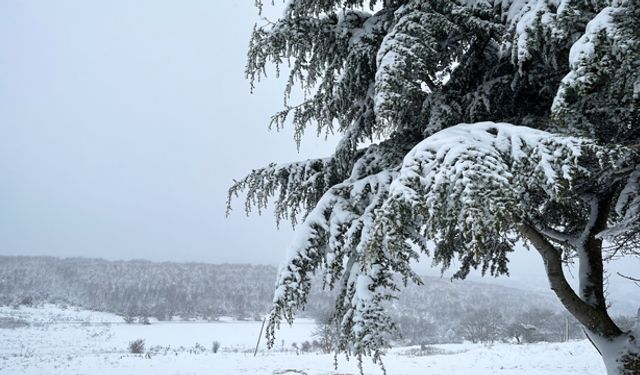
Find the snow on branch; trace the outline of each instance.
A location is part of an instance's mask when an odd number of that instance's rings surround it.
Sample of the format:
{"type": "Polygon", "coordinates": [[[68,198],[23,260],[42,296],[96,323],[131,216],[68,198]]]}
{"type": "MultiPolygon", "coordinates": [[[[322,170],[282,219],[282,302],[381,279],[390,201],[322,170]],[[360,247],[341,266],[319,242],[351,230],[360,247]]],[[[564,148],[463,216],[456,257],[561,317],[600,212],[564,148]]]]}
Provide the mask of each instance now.
{"type": "Polygon", "coordinates": [[[241,180],[235,181],[229,190],[227,202],[227,216],[231,211],[231,202],[234,197],[238,197],[240,193],[244,191],[246,195],[245,206],[245,211],[247,215],[255,208],[260,215],[268,206],[269,202],[273,197],[277,197],[274,203],[274,214],[278,225],[284,219],[289,219],[294,226],[300,215],[304,216],[315,207],[323,194],[332,186],[340,181],[333,158],[326,159],[315,159],[279,165],[273,164],[261,169],[254,170],[241,180]]]}
{"type": "Polygon", "coordinates": [[[300,216],[304,219],[331,187],[343,182],[351,183],[364,178],[399,166],[404,156],[414,143],[412,133],[398,133],[389,139],[353,152],[346,157],[340,152],[344,151],[339,146],[333,158],[313,159],[293,163],[277,164],[273,163],[264,168],[254,170],[242,179],[234,182],[228,191],[227,208],[227,216],[231,213],[233,199],[245,193],[245,211],[247,215],[255,210],[261,215],[272,201],[274,205],[274,214],[278,225],[283,220],[289,220],[295,228],[300,216]]]}
{"type": "Polygon", "coordinates": [[[428,212],[440,212],[453,211],[461,215],[472,215],[456,218],[471,225],[494,227],[498,221],[491,212],[513,211],[513,206],[524,192],[526,186],[518,186],[513,182],[522,182],[540,186],[551,196],[560,194],[561,185],[569,183],[578,166],[578,160],[587,141],[571,137],[558,137],[546,132],[510,124],[485,122],[473,124],[462,124],[441,131],[421,142],[406,156],[398,179],[393,183],[392,196],[412,204],[424,205],[428,212]],[[530,169],[525,182],[516,173],[525,168],[530,169]]]}
{"type": "Polygon", "coordinates": [[[550,34],[550,39],[555,40],[561,40],[569,37],[563,17],[571,16],[571,0],[514,0],[506,2],[510,4],[505,8],[505,1],[495,1],[495,3],[502,3],[504,11],[503,16],[508,24],[514,36],[514,43],[513,55],[516,61],[521,64],[532,58],[531,46],[535,44],[540,32],[546,32],[550,34]]]}
{"type": "Polygon", "coordinates": [[[567,96],[571,95],[571,89],[575,90],[582,86],[588,85],[597,79],[598,73],[590,70],[589,65],[596,56],[597,47],[604,36],[616,38],[616,31],[613,20],[614,15],[622,10],[620,8],[612,7],[606,7],[591,20],[587,25],[584,33],[573,45],[570,50],[569,60],[570,72],[562,79],[559,90],[553,103],[552,110],[557,113],[567,107],[567,96]]]}
{"type": "MultiPolygon", "coordinates": [[[[359,355],[371,355],[379,359],[379,350],[386,345],[389,332],[395,328],[382,305],[383,301],[393,298],[393,292],[398,289],[393,275],[402,270],[407,271],[406,265],[395,265],[382,254],[369,251],[369,240],[373,235],[376,211],[381,207],[387,196],[388,188],[397,172],[385,171],[357,180],[349,180],[333,187],[326,193],[296,232],[278,276],[274,298],[274,306],[269,318],[267,334],[270,345],[275,341],[275,330],[283,319],[292,322],[294,313],[305,305],[310,288],[313,274],[323,268],[326,284],[331,287],[338,286],[340,291],[336,302],[334,318],[340,329],[340,350],[359,355]]],[[[407,247],[406,262],[418,256],[407,247]]]]}
{"type": "MultiPolygon", "coordinates": [[[[359,151],[355,162],[350,166],[351,175],[342,182],[334,185],[324,193],[302,224],[298,226],[277,280],[273,311],[270,316],[266,337],[274,341],[275,330],[282,319],[292,322],[294,312],[304,307],[311,286],[312,274],[323,270],[325,286],[339,290],[335,306],[334,321],[340,328],[340,349],[357,355],[370,354],[377,358],[394,326],[381,304],[392,297],[397,288],[397,274],[402,275],[405,283],[410,279],[417,282],[418,278],[410,269],[410,261],[417,258],[417,254],[404,240],[383,249],[375,246],[375,241],[384,240],[379,233],[375,233],[375,222],[377,213],[387,198],[389,186],[396,176],[398,167],[411,144],[412,135],[398,134],[390,139],[359,151]]],[[[402,238],[411,238],[417,241],[420,235],[411,229],[405,233],[403,228],[397,228],[394,233],[402,233],[402,238]]],[[[256,174],[257,181],[262,176],[256,174]]]]}
{"type": "Polygon", "coordinates": [[[370,354],[379,359],[380,351],[386,344],[393,324],[384,309],[383,302],[393,298],[400,282],[419,281],[410,265],[418,256],[417,250],[428,253],[427,240],[435,241],[434,261],[448,268],[456,255],[462,263],[457,275],[464,278],[472,266],[494,274],[507,273],[507,256],[519,236],[516,229],[519,222],[544,215],[545,204],[551,201],[572,200],[572,195],[584,193],[580,183],[611,177],[602,170],[619,168],[620,150],[602,147],[587,139],[562,136],[530,128],[504,123],[483,122],[474,124],[461,124],[441,131],[427,138],[408,151],[400,167],[397,163],[397,154],[389,153],[390,143],[369,146],[354,166],[351,177],[329,188],[296,231],[279,274],[267,332],[270,344],[274,344],[275,330],[283,319],[291,323],[295,312],[305,306],[314,273],[323,271],[325,285],[340,288],[333,317],[340,330],[339,350],[358,355],[370,354]]]}
{"type": "Polygon", "coordinates": [[[422,104],[429,95],[437,91],[445,82],[454,65],[469,51],[471,45],[481,37],[485,38],[503,28],[490,20],[490,12],[454,2],[441,2],[407,1],[394,12],[393,23],[381,44],[376,56],[377,68],[375,79],[375,111],[377,120],[392,128],[402,128],[414,123],[420,116],[422,104]]]}
{"type": "Polygon", "coordinates": [[[602,147],[586,139],[560,136],[530,128],[503,123],[462,124],[440,131],[417,145],[405,158],[398,176],[390,188],[390,197],[382,211],[380,225],[385,226],[387,222],[396,220],[399,210],[411,211],[413,215],[405,225],[416,223],[423,226],[425,237],[435,240],[437,247],[433,258],[447,268],[453,257],[458,254],[462,262],[461,277],[466,276],[469,266],[476,267],[482,265],[483,272],[506,273],[506,254],[518,236],[515,225],[522,220],[536,221],[552,201],[571,200],[572,195],[579,195],[581,182],[605,177],[598,175],[601,170],[615,168],[616,151],[602,147]]]}
{"type": "Polygon", "coordinates": [[[572,127],[587,131],[590,137],[603,141],[621,144],[630,144],[637,143],[637,123],[640,116],[640,70],[637,57],[640,52],[640,39],[637,34],[640,29],[640,3],[636,1],[620,1],[612,2],[590,19],[581,37],[571,46],[568,63],[569,71],[561,81],[551,108],[554,119],[565,127],[572,127]]]}
{"type": "Polygon", "coordinates": [[[508,254],[521,236],[518,224],[526,221],[542,237],[564,251],[587,224],[590,202],[595,196],[622,192],[614,213],[609,218],[614,227],[607,235],[629,234],[639,215],[638,173],[630,175],[637,158],[614,137],[596,132],[636,132],[640,94],[636,58],[640,43],[633,41],[640,17],[624,20],[612,9],[628,2],[616,0],[604,9],[601,2],[576,2],[569,0],[410,0],[377,2],[383,6],[366,13],[366,0],[291,0],[280,19],[255,28],[250,47],[247,75],[253,83],[266,74],[267,64],[289,67],[284,110],[272,118],[278,128],[291,119],[297,137],[313,122],[320,130],[341,132],[343,137],[333,157],[257,169],[230,189],[230,198],[244,190],[247,195],[246,210],[264,210],[273,198],[277,220],[303,218],[279,275],[267,333],[272,345],[276,328],[282,320],[291,321],[296,310],[304,307],[314,272],[323,272],[326,286],[339,288],[333,321],[341,328],[339,349],[350,353],[379,355],[392,325],[382,307],[401,283],[415,278],[410,265],[419,250],[428,254],[427,240],[435,242],[432,260],[446,268],[459,261],[458,277],[465,277],[472,267],[495,275],[507,273],[508,254]],[[287,104],[294,85],[300,85],[305,98],[300,105],[287,104]],[[608,87],[605,93],[576,90],[584,82],[608,87]],[[565,106],[579,109],[566,120],[551,117],[565,106]],[[592,140],[549,133],[532,127],[593,136],[592,140]],[[358,150],[365,140],[385,140],[358,150]],[[572,44],[570,65],[564,61],[572,44]],[[470,124],[478,119],[492,119],[496,121],[470,124]],[[616,48],[598,48],[603,42],[616,48]],[[589,62],[603,60],[588,69],[589,62]],[[591,19],[582,38],[583,26],[591,19]]]}
{"type": "Polygon", "coordinates": [[[634,171],[630,174],[624,183],[615,205],[613,214],[614,218],[612,225],[606,230],[600,233],[598,237],[611,241],[618,245],[625,252],[634,252],[639,255],[638,247],[640,243],[640,167],[636,167],[634,171]]]}
{"type": "Polygon", "coordinates": [[[385,25],[389,16],[388,12],[380,12],[374,15],[358,10],[344,9],[339,11],[316,15],[287,12],[277,22],[254,28],[250,44],[246,74],[253,84],[266,74],[266,65],[273,63],[279,75],[282,65],[287,65],[289,72],[284,94],[285,108],[273,116],[271,124],[281,129],[288,118],[292,119],[297,143],[307,126],[314,123],[319,131],[331,132],[337,124],[341,132],[350,129],[350,135],[355,139],[351,143],[356,144],[366,136],[370,136],[374,131],[372,79],[375,73],[375,55],[384,34],[385,25]],[[299,85],[305,97],[301,104],[291,105],[287,102],[295,85],[299,85]]]}

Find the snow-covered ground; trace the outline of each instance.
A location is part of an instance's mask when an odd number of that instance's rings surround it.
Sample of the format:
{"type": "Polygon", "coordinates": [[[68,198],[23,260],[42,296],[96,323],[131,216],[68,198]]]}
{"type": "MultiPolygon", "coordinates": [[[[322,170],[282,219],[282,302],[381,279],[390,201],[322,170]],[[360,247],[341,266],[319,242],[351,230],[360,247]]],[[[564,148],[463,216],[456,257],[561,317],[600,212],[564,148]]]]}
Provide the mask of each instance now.
{"type": "MultiPolygon", "coordinates": [[[[299,320],[291,327],[282,327],[276,351],[265,351],[263,342],[257,357],[252,356],[261,323],[224,320],[217,322],[155,322],[150,325],[125,325],[120,317],[110,314],[48,306],[44,308],[20,308],[0,307],[0,322],[21,320],[29,322],[30,326],[13,328],[0,328],[0,375],[33,374],[111,374],[116,375],[213,374],[217,375],[248,374],[268,375],[287,374],[327,375],[332,374],[358,374],[357,362],[340,357],[337,372],[333,367],[333,356],[321,354],[296,354],[290,345],[312,339],[313,321],[299,320]],[[144,339],[151,356],[129,354],[127,348],[129,342],[139,338],[144,339]],[[214,354],[211,350],[213,340],[221,343],[220,351],[214,354]]],[[[598,355],[588,342],[581,341],[572,343],[519,345],[499,344],[491,346],[467,344],[438,345],[435,349],[438,353],[426,355],[417,348],[394,348],[385,357],[385,365],[389,375],[429,374],[433,375],[466,374],[591,375],[604,374],[605,370],[598,355]]],[[[382,370],[365,359],[364,368],[366,374],[381,374],[382,370]]]]}

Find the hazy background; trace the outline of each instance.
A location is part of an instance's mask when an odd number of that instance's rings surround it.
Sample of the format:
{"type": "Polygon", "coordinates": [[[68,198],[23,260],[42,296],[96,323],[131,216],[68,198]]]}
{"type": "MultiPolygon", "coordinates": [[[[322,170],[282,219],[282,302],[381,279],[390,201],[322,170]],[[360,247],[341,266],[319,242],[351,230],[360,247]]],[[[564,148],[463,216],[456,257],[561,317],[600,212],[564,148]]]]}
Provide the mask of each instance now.
{"type": "MultiPolygon", "coordinates": [[[[271,216],[245,218],[240,200],[231,218],[224,219],[226,191],[233,179],[273,161],[280,162],[329,155],[335,140],[318,140],[311,128],[298,153],[289,128],[280,133],[267,131],[268,118],[282,106],[282,82],[272,79],[262,83],[252,96],[244,76],[245,55],[252,26],[259,19],[252,1],[33,1],[0,1],[0,255],[39,255],[101,257],[109,259],[144,258],[154,260],[261,263],[279,263],[292,232],[286,224],[277,231],[271,216]]],[[[520,283],[546,288],[541,261],[535,253],[521,251],[513,259],[513,274],[520,283]]],[[[640,268],[639,261],[618,264],[615,268],[631,272],[640,268]]],[[[269,9],[266,14],[272,18],[280,9],[269,9]]],[[[612,273],[612,285],[620,279],[612,273]]]]}

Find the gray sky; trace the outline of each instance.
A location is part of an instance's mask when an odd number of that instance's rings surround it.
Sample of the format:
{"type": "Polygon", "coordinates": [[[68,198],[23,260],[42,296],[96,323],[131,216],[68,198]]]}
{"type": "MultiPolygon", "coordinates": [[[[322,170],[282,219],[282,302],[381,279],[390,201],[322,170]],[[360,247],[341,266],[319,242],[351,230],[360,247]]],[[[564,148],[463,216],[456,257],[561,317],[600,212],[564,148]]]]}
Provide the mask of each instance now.
{"type": "MultiPolygon", "coordinates": [[[[273,79],[261,84],[252,96],[243,72],[250,31],[258,17],[252,1],[165,1],[7,0],[0,2],[0,195],[0,254],[104,257],[110,259],[146,258],[153,260],[271,263],[279,263],[292,232],[286,225],[277,232],[271,216],[245,218],[240,201],[232,218],[224,219],[225,192],[233,179],[273,161],[280,162],[329,155],[334,143],[317,140],[311,129],[298,154],[289,129],[281,133],[267,132],[268,117],[282,106],[281,83],[273,79]]],[[[513,275],[524,284],[532,280],[544,287],[542,263],[536,254],[522,251],[513,259],[513,275]]],[[[636,261],[621,268],[632,271],[640,268],[636,261]]]]}
{"type": "Polygon", "coordinates": [[[274,80],[261,85],[253,96],[244,77],[246,47],[257,14],[252,1],[68,1],[8,1],[0,1],[0,177],[0,254],[46,254],[64,256],[97,256],[109,258],[147,258],[158,260],[229,262],[278,262],[292,231],[285,227],[277,233],[271,217],[244,218],[241,203],[232,218],[224,220],[225,191],[234,178],[272,161],[280,162],[330,154],[332,146],[310,135],[298,155],[290,131],[267,132],[268,117],[282,106],[281,83],[274,80]]]}

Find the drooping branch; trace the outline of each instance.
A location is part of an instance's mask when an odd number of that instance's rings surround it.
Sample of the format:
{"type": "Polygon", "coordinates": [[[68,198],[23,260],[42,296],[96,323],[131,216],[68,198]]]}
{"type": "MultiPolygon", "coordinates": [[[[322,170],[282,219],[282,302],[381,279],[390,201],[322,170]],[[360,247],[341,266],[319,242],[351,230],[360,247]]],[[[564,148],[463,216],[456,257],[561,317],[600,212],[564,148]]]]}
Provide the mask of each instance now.
{"type": "MultiPolygon", "coordinates": [[[[595,236],[605,228],[615,186],[606,194],[599,191],[606,182],[600,173],[605,167],[613,172],[622,164],[615,161],[624,156],[620,151],[606,148],[582,138],[565,137],[509,124],[487,123],[463,124],[443,130],[420,143],[405,158],[399,175],[390,190],[391,201],[400,202],[400,207],[418,212],[413,222],[424,222],[426,237],[437,241],[434,259],[447,267],[456,254],[463,263],[463,276],[472,267],[495,265],[498,271],[508,251],[506,247],[515,240],[514,231],[534,245],[545,261],[552,288],[567,308],[590,330],[612,336],[620,332],[607,314],[602,285],[602,241],[595,236]],[[576,294],[563,275],[563,249],[578,252],[581,269],[581,291],[588,287],[591,292],[576,294]],[[543,221],[542,228],[554,228],[569,223],[567,231],[563,233],[558,230],[540,231],[533,223],[543,221]],[[591,207],[580,200],[586,197],[596,197],[591,207]],[[566,240],[560,249],[551,243],[566,240]],[[585,186],[593,186],[594,191],[585,192],[585,186]],[[565,211],[567,205],[576,205],[574,209],[565,211]],[[582,233],[582,237],[575,239],[573,233],[582,233]],[[519,222],[527,223],[519,226],[513,224],[519,222]]],[[[392,216],[388,221],[393,221],[399,210],[390,204],[382,214],[392,216]]],[[[404,225],[417,225],[409,222],[404,225]]]]}
{"type": "Polygon", "coordinates": [[[565,126],[586,131],[594,138],[608,142],[631,144],[637,142],[638,127],[627,125],[637,123],[640,113],[640,98],[637,94],[637,83],[640,78],[640,71],[637,66],[640,43],[638,35],[640,28],[640,4],[636,1],[615,1],[595,11],[597,12],[586,25],[581,37],[574,42],[570,49],[568,62],[570,70],[561,81],[551,109],[554,118],[565,126]]]}
{"type": "MultiPolygon", "coordinates": [[[[383,251],[371,251],[370,239],[377,236],[373,233],[376,213],[387,197],[389,185],[398,172],[383,170],[378,173],[360,178],[354,177],[334,186],[326,192],[298,229],[288,252],[286,261],[279,272],[272,311],[269,316],[266,331],[269,346],[274,344],[275,330],[283,319],[291,323],[295,312],[305,306],[310,289],[313,273],[323,271],[325,284],[330,288],[336,287],[338,291],[335,305],[334,318],[339,330],[338,349],[358,356],[373,355],[375,361],[381,354],[380,349],[386,346],[389,333],[393,332],[395,326],[381,304],[393,296],[398,287],[395,275],[402,275],[413,280],[418,280],[408,264],[418,258],[417,253],[409,246],[403,242],[396,243],[395,253],[391,255],[383,251]]],[[[373,167],[373,163],[364,161],[360,167],[373,167]]]]}
{"type": "Polygon", "coordinates": [[[332,186],[343,179],[337,171],[335,159],[330,158],[324,159],[314,159],[281,165],[271,164],[267,167],[255,170],[250,174],[239,181],[235,181],[229,190],[227,201],[227,216],[231,211],[231,202],[234,197],[238,197],[241,191],[246,193],[245,208],[246,215],[255,209],[260,213],[267,208],[270,199],[274,199],[274,214],[278,225],[282,219],[289,219],[294,226],[296,224],[299,216],[305,217],[317,204],[322,195],[332,186]]]}

